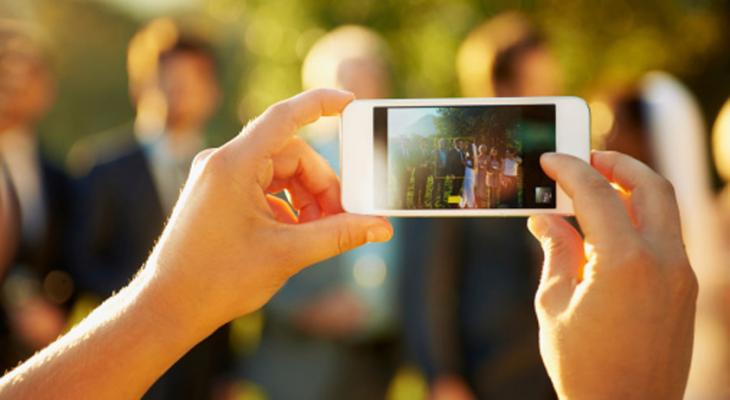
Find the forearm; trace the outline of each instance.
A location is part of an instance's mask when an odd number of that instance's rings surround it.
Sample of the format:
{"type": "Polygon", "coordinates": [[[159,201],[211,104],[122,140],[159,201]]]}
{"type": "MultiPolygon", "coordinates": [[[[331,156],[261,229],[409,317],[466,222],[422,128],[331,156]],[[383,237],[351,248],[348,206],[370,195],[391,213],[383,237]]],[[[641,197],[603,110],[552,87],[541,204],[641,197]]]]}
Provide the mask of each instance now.
{"type": "Polygon", "coordinates": [[[200,319],[193,320],[187,317],[184,309],[168,299],[150,279],[153,269],[147,268],[127,287],[110,298],[76,327],[17,368],[0,379],[0,399],[89,398],[122,399],[139,398],[159,376],[196,343],[216,329],[213,324],[202,324],[200,319]]]}

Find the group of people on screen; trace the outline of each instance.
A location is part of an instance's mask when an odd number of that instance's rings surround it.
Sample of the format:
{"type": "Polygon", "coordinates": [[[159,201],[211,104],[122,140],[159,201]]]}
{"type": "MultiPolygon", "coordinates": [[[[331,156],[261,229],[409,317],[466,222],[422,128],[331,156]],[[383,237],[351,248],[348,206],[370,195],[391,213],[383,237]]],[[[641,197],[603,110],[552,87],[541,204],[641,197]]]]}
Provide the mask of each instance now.
{"type": "Polygon", "coordinates": [[[517,207],[522,206],[522,159],[515,143],[503,144],[490,142],[486,136],[472,137],[448,137],[426,138],[415,135],[401,137],[392,157],[393,166],[391,178],[395,183],[391,188],[396,207],[407,209],[433,209],[456,208],[467,209],[484,208],[517,207]]]}

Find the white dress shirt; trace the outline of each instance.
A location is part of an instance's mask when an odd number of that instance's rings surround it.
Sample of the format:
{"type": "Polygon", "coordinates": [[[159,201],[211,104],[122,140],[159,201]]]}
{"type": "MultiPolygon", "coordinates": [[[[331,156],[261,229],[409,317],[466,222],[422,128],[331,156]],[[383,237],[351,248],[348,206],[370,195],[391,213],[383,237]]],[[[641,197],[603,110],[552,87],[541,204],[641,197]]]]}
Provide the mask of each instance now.
{"type": "Polygon", "coordinates": [[[173,138],[168,134],[162,134],[148,140],[143,145],[163,210],[166,215],[170,214],[188,174],[193,159],[202,146],[202,134],[190,133],[178,134],[173,138]]]}
{"type": "Polygon", "coordinates": [[[33,133],[23,129],[8,130],[0,133],[0,154],[7,165],[10,177],[17,193],[21,211],[21,230],[24,241],[31,243],[35,243],[40,240],[45,232],[46,213],[39,156],[37,149],[37,141],[33,133]]]}

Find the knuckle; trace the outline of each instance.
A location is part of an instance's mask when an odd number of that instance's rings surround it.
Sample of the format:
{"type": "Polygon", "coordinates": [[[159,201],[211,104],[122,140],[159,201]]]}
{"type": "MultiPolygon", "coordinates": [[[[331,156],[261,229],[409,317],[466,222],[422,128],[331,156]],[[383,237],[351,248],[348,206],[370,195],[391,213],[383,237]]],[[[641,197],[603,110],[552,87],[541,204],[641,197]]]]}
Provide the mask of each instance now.
{"type": "Polygon", "coordinates": [[[339,255],[351,249],[356,246],[357,242],[357,236],[354,231],[350,224],[345,224],[340,230],[337,239],[337,251],[339,255]]]}
{"type": "Polygon", "coordinates": [[[297,153],[301,153],[309,150],[309,146],[306,142],[305,140],[298,136],[292,136],[288,141],[288,145],[292,147],[297,153]]]}
{"type": "MultiPolygon", "coordinates": [[[[206,175],[219,176],[226,168],[227,162],[225,154],[222,152],[213,152],[208,154],[201,159],[200,164],[203,170],[206,175]]],[[[196,157],[200,156],[203,153],[201,152],[196,157]]]]}
{"type": "Polygon", "coordinates": [[[602,160],[606,162],[606,163],[615,167],[621,160],[625,160],[626,155],[617,151],[613,150],[606,150],[600,152],[600,156],[602,160]]]}
{"type": "Polygon", "coordinates": [[[657,191],[669,198],[674,199],[676,195],[675,193],[675,189],[672,183],[666,178],[657,174],[655,184],[657,191]]]}
{"type": "Polygon", "coordinates": [[[536,292],[534,300],[534,307],[537,313],[547,313],[551,308],[552,301],[551,290],[548,288],[541,286],[536,292]]]}
{"type": "Polygon", "coordinates": [[[536,311],[542,310],[546,312],[554,308],[559,295],[560,288],[558,287],[563,283],[556,279],[548,279],[548,280],[541,282],[535,295],[534,304],[536,311]]]}
{"type": "Polygon", "coordinates": [[[642,285],[655,281],[661,277],[661,267],[659,259],[641,239],[624,242],[621,247],[623,250],[611,263],[619,268],[614,269],[619,279],[626,280],[642,285]]]}
{"type": "Polygon", "coordinates": [[[547,306],[547,302],[545,293],[545,289],[541,288],[536,291],[536,292],[534,300],[534,306],[535,310],[539,313],[545,310],[547,306]]]}
{"type": "Polygon", "coordinates": [[[675,298],[682,299],[696,300],[699,290],[699,286],[697,277],[690,265],[689,262],[685,261],[676,266],[672,266],[670,279],[672,292],[675,298]]]}
{"type": "Polygon", "coordinates": [[[272,117],[279,122],[289,126],[292,126],[296,124],[294,117],[294,113],[291,105],[288,101],[284,100],[276,103],[269,108],[269,112],[272,117]]]}
{"type": "Polygon", "coordinates": [[[610,186],[606,180],[600,176],[594,175],[590,175],[584,180],[584,184],[587,190],[586,191],[593,194],[599,194],[604,195],[610,193],[612,190],[610,186]]]}
{"type": "Polygon", "coordinates": [[[639,240],[634,240],[625,245],[622,257],[622,263],[631,266],[633,270],[640,267],[647,268],[653,268],[657,266],[657,259],[653,252],[648,247],[646,244],[639,240]]]}
{"type": "Polygon", "coordinates": [[[195,167],[195,166],[199,165],[205,161],[215,150],[216,149],[211,148],[207,148],[197,153],[193,159],[192,165],[195,167]]]}

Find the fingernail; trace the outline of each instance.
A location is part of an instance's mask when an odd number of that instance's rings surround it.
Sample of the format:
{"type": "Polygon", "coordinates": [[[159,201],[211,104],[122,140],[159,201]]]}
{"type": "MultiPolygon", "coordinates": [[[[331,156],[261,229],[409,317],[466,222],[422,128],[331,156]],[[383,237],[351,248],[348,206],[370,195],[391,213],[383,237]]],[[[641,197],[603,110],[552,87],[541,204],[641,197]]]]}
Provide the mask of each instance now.
{"type": "Polygon", "coordinates": [[[548,161],[555,158],[558,154],[555,152],[546,152],[541,155],[541,159],[544,161],[548,161]]]}
{"type": "Polygon", "coordinates": [[[367,232],[366,237],[367,242],[384,242],[390,239],[391,235],[390,229],[384,226],[374,226],[369,228],[367,232]]]}

